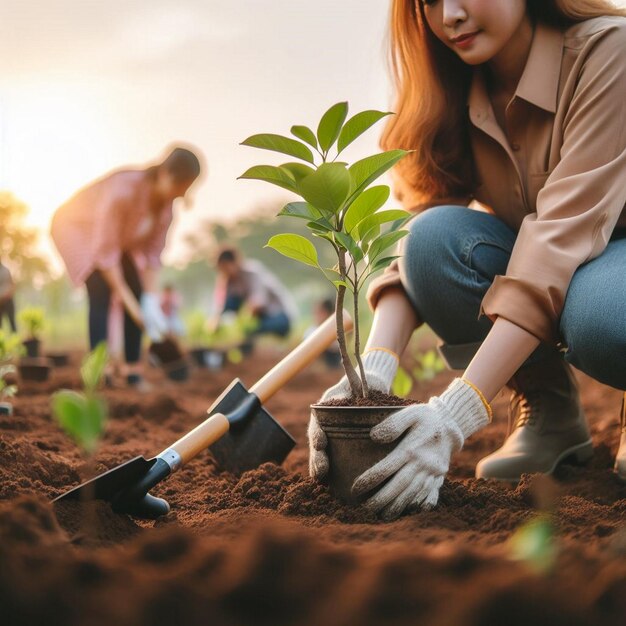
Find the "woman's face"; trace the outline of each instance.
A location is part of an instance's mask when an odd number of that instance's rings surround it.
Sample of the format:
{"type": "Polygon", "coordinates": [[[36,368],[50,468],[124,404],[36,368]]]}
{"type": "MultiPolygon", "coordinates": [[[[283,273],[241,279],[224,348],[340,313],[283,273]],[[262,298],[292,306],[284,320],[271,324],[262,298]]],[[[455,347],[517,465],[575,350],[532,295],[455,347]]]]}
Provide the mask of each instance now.
{"type": "Polygon", "coordinates": [[[501,52],[515,36],[527,18],[526,9],[526,0],[416,0],[422,4],[426,19],[435,36],[458,55],[467,64],[476,65],[488,62],[501,52]]]}

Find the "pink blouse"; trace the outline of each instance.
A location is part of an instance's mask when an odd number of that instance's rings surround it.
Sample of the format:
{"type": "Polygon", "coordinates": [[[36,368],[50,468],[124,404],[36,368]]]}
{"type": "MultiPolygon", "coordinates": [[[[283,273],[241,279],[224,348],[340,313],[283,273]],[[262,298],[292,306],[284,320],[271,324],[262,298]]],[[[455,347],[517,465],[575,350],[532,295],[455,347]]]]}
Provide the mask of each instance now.
{"type": "Polygon", "coordinates": [[[165,245],[166,236],[173,217],[172,202],[167,203],[156,215],[150,211],[150,184],[145,175],[145,170],[122,170],[113,172],[81,189],[55,212],[51,227],[51,236],[67,268],[68,274],[75,285],[81,285],[95,269],[109,269],[119,264],[123,253],[130,253],[140,269],[147,267],[159,267],[161,253],[165,245]]]}

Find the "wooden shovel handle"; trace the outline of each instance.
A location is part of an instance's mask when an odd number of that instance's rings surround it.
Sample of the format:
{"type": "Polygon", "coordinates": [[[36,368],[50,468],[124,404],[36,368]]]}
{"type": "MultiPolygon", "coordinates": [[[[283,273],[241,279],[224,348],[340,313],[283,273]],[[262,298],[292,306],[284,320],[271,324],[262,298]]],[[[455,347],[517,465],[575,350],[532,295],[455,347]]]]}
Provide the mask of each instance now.
{"type": "MultiPolygon", "coordinates": [[[[319,357],[337,338],[335,316],[333,315],[323,323],[305,340],[282,360],[254,385],[250,389],[260,400],[262,404],[270,398],[292,378],[308,365],[319,357]]],[[[353,320],[349,313],[344,309],[343,314],[345,331],[349,332],[353,327],[353,320]]]]}
{"type": "Polygon", "coordinates": [[[180,455],[183,466],[184,465],[202,451],[227,433],[229,429],[229,420],[222,414],[217,413],[208,418],[169,447],[180,455]]]}
{"type": "MultiPolygon", "coordinates": [[[[336,328],[334,315],[316,329],[313,333],[271,370],[250,389],[259,399],[263,403],[292,378],[309,364],[321,355],[333,342],[336,338],[336,328]]],[[[229,421],[225,415],[217,413],[211,416],[158,455],[171,460],[171,451],[175,452],[180,458],[174,462],[175,466],[184,465],[202,451],[222,437],[229,429],[229,421]]],[[[344,309],[344,327],[347,333],[353,328],[353,321],[348,312],[344,309]]]]}

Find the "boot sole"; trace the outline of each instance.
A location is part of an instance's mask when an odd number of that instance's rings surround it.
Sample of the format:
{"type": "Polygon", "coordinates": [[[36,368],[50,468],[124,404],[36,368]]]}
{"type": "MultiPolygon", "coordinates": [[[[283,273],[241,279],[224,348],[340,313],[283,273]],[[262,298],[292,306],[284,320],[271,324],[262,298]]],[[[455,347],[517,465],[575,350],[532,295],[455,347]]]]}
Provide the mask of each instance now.
{"type": "MultiPolygon", "coordinates": [[[[562,452],[557,458],[551,468],[542,474],[551,475],[556,469],[560,463],[571,457],[573,458],[576,464],[582,465],[589,461],[593,455],[593,446],[590,438],[588,441],[569,448],[562,452]]],[[[521,476],[510,478],[503,478],[489,477],[486,479],[497,480],[505,482],[517,483],[521,480],[521,476]]],[[[622,479],[626,482],[626,476],[622,479]]]]}

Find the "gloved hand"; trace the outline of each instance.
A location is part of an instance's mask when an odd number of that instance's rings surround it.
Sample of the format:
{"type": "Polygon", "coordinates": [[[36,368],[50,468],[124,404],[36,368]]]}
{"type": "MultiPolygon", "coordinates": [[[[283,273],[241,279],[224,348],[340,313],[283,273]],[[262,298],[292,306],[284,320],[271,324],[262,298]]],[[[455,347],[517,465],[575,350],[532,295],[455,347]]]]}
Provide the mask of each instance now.
{"type": "Polygon", "coordinates": [[[147,292],[142,294],[140,303],[145,331],[153,342],[157,342],[161,341],[168,328],[166,318],[161,308],[158,296],[156,293],[147,292]]]}
{"type": "MultiPolygon", "coordinates": [[[[395,377],[399,363],[399,358],[387,350],[371,349],[362,355],[362,360],[365,372],[366,380],[370,388],[381,392],[388,393],[395,377]]],[[[328,457],[325,451],[327,444],[327,438],[313,414],[311,414],[308,428],[309,452],[309,475],[319,481],[323,481],[327,475],[329,467],[328,457]]],[[[324,392],[319,402],[323,402],[333,399],[343,399],[351,396],[351,389],[347,378],[345,374],[338,383],[324,392]]]]}
{"type": "Polygon", "coordinates": [[[395,448],[387,456],[356,478],[351,489],[356,496],[369,492],[389,478],[387,483],[365,502],[365,506],[375,512],[381,512],[383,518],[390,519],[397,517],[406,509],[431,508],[437,504],[439,492],[449,467],[451,454],[461,449],[466,438],[490,422],[490,414],[476,390],[460,378],[455,378],[441,396],[434,396],[425,404],[413,405],[399,410],[371,429],[370,436],[375,442],[388,444],[405,435],[395,448]]]}

